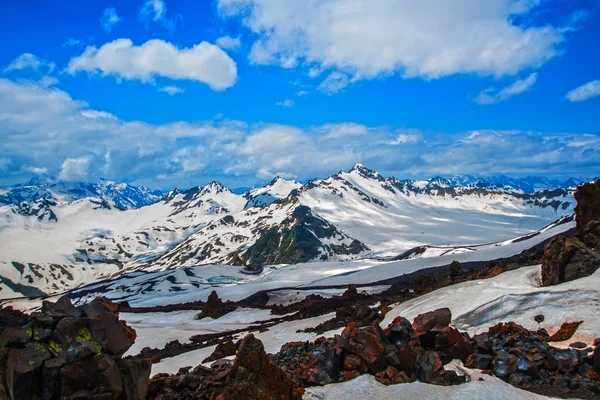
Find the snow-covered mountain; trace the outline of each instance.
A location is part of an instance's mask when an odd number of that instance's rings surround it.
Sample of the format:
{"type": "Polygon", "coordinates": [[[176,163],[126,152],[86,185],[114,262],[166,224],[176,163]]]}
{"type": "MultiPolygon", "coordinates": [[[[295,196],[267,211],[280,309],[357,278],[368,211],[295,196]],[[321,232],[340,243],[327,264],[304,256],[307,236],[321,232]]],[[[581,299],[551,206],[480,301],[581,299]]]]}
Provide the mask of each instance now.
{"type": "Polygon", "coordinates": [[[164,197],[161,191],[153,191],[144,186],[137,186],[104,180],[97,182],[68,182],[51,179],[34,178],[26,183],[0,189],[0,205],[18,205],[24,203],[32,204],[43,199],[57,203],[68,202],[91,197],[100,199],[109,205],[121,209],[132,209],[152,204],[164,197]]]}
{"type": "MultiPolygon", "coordinates": [[[[304,184],[277,178],[262,188],[253,189],[244,194],[236,194],[217,182],[183,191],[173,190],[158,201],[150,191],[107,182],[77,186],[82,191],[73,191],[71,186],[28,185],[20,189],[22,193],[47,191],[51,196],[27,197],[27,201],[0,207],[0,299],[38,291],[55,293],[137,270],[158,271],[209,264],[225,264],[243,266],[247,272],[260,273],[262,265],[391,257],[420,246],[464,246],[504,241],[531,233],[572,212],[574,202],[572,190],[557,188],[529,193],[513,188],[509,190],[475,185],[457,185],[443,178],[414,182],[385,177],[359,164],[350,170],[304,184]],[[127,193],[137,193],[150,204],[139,207],[140,198],[127,193]]],[[[19,191],[7,191],[13,199],[19,191]]]]}
{"type": "Polygon", "coordinates": [[[273,180],[263,187],[251,189],[245,195],[248,201],[245,208],[248,208],[267,205],[279,200],[286,198],[292,191],[301,187],[302,186],[299,182],[291,180],[286,180],[278,176],[273,179],[273,180]]]}

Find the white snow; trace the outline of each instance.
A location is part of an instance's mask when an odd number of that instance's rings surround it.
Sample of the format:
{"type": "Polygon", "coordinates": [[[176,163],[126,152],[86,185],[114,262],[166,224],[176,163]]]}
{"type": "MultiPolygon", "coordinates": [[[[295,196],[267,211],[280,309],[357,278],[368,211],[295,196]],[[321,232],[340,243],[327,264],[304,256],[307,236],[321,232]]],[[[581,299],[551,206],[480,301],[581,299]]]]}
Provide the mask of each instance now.
{"type": "Polygon", "coordinates": [[[550,334],[559,329],[561,324],[567,322],[584,321],[569,342],[581,341],[590,345],[600,332],[600,270],[591,276],[549,287],[542,287],[539,282],[541,268],[537,265],[506,272],[493,278],[464,282],[437,290],[398,305],[393,305],[393,309],[387,313],[381,325],[386,327],[396,316],[403,316],[411,321],[419,314],[445,307],[451,310],[453,318],[453,326],[472,335],[485,331],[491,326],[501,322],[513,321],[531,330],[545,328],[550,334]],[[539,324],[534,321],[534,315],[543,314],[546,320],[539,324]]]}
{"type": "Polygon", "coordinates": [[[386,386],[377,382],[373,376],[367,374],[347,382],[319,387],[308,388],[303,398],[309,400],[338,400],[361,399],[378,399],[385,400],[408,399],[447,400],[453,399],[460,400],[504,400],[508,399],[521,400],[536,400],[549,399],[549,397],[539,395],[518,389],[499,379],[479,372],[462,367],[457,367],[464,373],[470,376],[470,382],[456,386],[439,386],[418,382],[386,386]]]}

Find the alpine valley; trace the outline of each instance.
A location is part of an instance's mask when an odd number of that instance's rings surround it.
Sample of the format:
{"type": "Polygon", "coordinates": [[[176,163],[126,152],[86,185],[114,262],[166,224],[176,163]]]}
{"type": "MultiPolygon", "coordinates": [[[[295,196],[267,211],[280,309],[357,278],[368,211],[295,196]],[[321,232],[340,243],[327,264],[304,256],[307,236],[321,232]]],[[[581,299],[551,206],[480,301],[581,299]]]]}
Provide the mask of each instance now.
{"type": "MultiPolygon", "coordinates": [[[[573,214],[574,203],[573,192],[580,180],[554,181],[541,178],[513,179],[503,176],[482,178],[459,176],[448,179],[437,177],[422,182],[387,178],[357,163],[350,171],[302,184],[277,177],[265,186],[237,194],[217,182],[184,190],[177,189],[165,194],[142,187],[106,181],[78,183],[39,179],[0,190],[0,278],[0,298],[61,293],[103,280],[116,278],[137,271],[154,272],[213,265],[229,266],[226,279],[247,280],[260,276],[278,265],[298,264],[300,269],[311,268],[300,263],[317,262],[343,266],[345,262],[383,262],[457,254],[467,257],[488,249],[498,249],[517,238],[534,237],[554,222],[573,214]]],[[[203,284],[217,278],[200,274],[203,284]]]]}

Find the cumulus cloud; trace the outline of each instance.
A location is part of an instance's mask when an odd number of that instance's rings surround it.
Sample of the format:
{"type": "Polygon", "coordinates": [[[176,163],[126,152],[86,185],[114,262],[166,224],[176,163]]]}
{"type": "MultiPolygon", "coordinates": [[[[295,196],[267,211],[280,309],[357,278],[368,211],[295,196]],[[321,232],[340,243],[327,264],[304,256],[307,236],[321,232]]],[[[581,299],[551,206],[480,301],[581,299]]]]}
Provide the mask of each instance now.
{"type": "Polygon", "coordinates": [[[278,102],[276,102],[276,105],[282,108],[291,108],[295,106],[295,102],[293,100],[287,99],[286,100],[278,102]]]}
{"type": "Polygon", "coordinates": [[[104,31],[108,33],[112,31],[113,27],[122,21],[122,18],[118,14],[115,8],[112,7],[104,9],[104,10],[99,20],[104,31]]]}
{"type": "Polygon", "coordinates": [[[55,69],[55,64],[46,60],[40,58],[33,54],[29,53],[23,53],[14,59],[4,68],[4,72],[10,72],[18,70],[30,69],[35,70],[46,69],[47,74],[51,73],[55,69]]]}
{"type": "Polygon", "coordinates": [[[173,18],[167,16],[167,6],[163,0],[147,0],[140,9],[138,15],[140,20],[146,24],[146,28],[148,28],[150,23],[154,23],[162,25],[170,31],[172,32],[175,30],[178,18],[182,16],[171,17],[173,18]]]}
{"type": "Polygon", "coordinates": [[[425,177],[443,174],[481,174],[589,176],[600,170],[600,136],[591,134],[546,135],[538,132],[481,130],[450,134],[439,134],[408,129],[397,130],[382,126],[370,126],[349,122],[300,128],[295,126],[263,123],[255,124],[223,119],[195,123],[179,122],[158,125],[140,121],[125,121],[107,112],[92,109],[84,102],[76,100],[60,89],[0,78],[0,134],[4,142],[0,149],[0,183],[29,178],[28,165],[47,170],[48,174],[71,180],[106,178],[141,182],[156,187],[172,186],[187,187],[216,179],[232,186],[250,186],[277,174],[302,180],[329,175],[360,162],[385,174],[400,177],[425,177]]]}
{"type": "Polygon", "coordinates": [[[191,80],[205,83],[214,90],[224,90],[234,85],[237,78],[237,68],[235,62],[219,47],[204,41],[190,48],[179,48],[172,44],[158,39],[150,40],[139,46],[135,46],[130,39],[118,39],[103,45],[99,48],[90,46],[80,55],[71,59],[66,70],[72,74],[79,72],[97,73],[103,76],[114,76],[119,79],[138,80],[145,82],[152,82],[157,75],[175,80],[191,80]]]}
{"type": "Polygon", "coordinates": [[[21,170],[26,173],[30,173],[36,175],[47,175],[49,170],[45,167],[39,167],[31,166],[26,164],[21,167],[21,170]]]}
{"type": "Polygon", "coordinates": [[[528,91],[534,86],[537,80],[537,73],[533,73],[523,79],[518,79],[510,85],[499,90],[493,88],[489,88],[479,93],[474,100],[477,104],[487,105],[494,104],[505,100],[528,91]]]}
{"type": "Polygon", "coordinates": [[[237,18],[256,38],[249,53],[251,62],[259,64],[275,64],[288,68],[300,65],[310,68],[309,76],[314,77],[324,69],[343,72],[351,78],[350,82],[396,74],[406,77],[438,78],[454,74],[467,73],[496,76],[514,75],[526,68],[536,68],[559,54],[569,27],[548,25],[534,26],[514,22],[535,11],[540,1],[502,0],[489,1],[471,0],[428,0],[424,1],[344,0],[319,1],[291,0],[283,2],[279,0],[218,0],[218,11],[223,18],[237,18]]]}
{"type": "Polygon", "coordinates": [[[589,82],[570,91],[565,96],[569,101],[574,102],[580,102],[584,101],[600,96],[600,80],[595,80],[589,82]]]}
{"type": "Polygon", "coordinates": [[[221,36],[223,37],[219,37],[216,41],[216,44],[220,47],[227,50],[234,51],[238,51],[241,46],[241,41],[239,36],[234,38],[229,36],[221,36]]]}
{"type": "Polygon", "coordinates": [[[163,92],[168,94],[171,96],[175,95],[176,94],[182,93],[186,90],[177,86],[169,85],[168,86],[164,86],[159,89],[160,92],[163,92]]]}
{"type": "Polygon", "coordinates": [[[77,158],[69,158],[65,159],[60,168],[59,179],[66,181],[74,181],[85,180],[87,177],[87,172],[90,165],[90,157],[81,157],[77,158]]]}
{"type": "Polygon", "coordinates": [[[343,73],[338,72],[334,71],[327,76],[316,89],[326,94],[334,94],[339,92],[343,90],[350,82],[348,76],[343,73]]]}

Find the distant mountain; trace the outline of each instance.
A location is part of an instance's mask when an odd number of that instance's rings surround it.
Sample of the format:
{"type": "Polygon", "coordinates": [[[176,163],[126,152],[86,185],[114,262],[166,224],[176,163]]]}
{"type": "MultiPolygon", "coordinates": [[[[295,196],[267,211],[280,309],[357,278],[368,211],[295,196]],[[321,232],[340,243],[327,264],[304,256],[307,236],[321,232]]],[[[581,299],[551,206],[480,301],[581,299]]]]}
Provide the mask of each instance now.
{"type": "Polygon", "coordinates": [[[436,178],[420,181],[390,179],[359,164],[350,170],[304,184],[277,177],[263,187],[236,194],[217,182],[184,190],[176,189],[164,195],[145,188],[105,181],[94,183],[35,182],[9,188],[1,194],[5,207],[0,207],[0,281],[0,298],[21,295],[37,290],[54,293],[139,270],[158,271],[208,264],[226,264],[243,266],[249,271],[260,271],[264,264],[294,263],[318,260],[342,260],[389,257],[419,246],[461,245],[467,250],[470,244],[500,242],[531,233],[572,212],[574,206],[573,189],[560,187],[540,188],[544,181],[530,180],[538,188],[530,194],[518,181],[486,181],[472,177],[436,178]]]}
{"type": "Polygon", "coordinates": [[[137,208],[155,203],[163,197],[163,193],[156,190],[151,190],[144,186],[137,186],[104,180],[97,182],[68,182],[53,180],[47,180],[35,178],[26,183],[5,188],[0,195],[0,205],[16,205],[38,201],[42,199],[55,203],[68,202],[86,198],[97,198],[111,206],[122,210],[137,208]]]}

